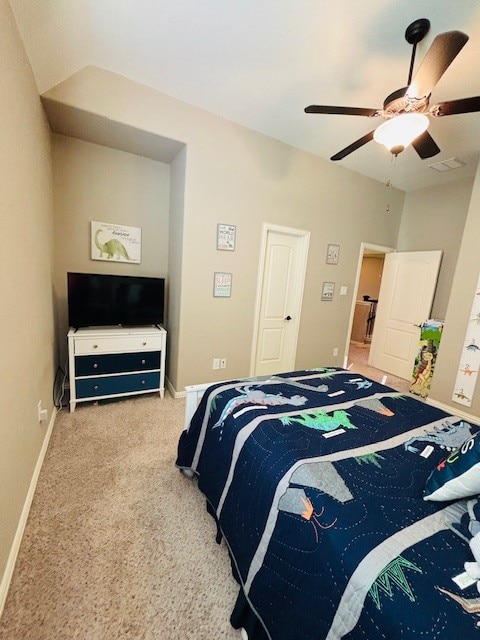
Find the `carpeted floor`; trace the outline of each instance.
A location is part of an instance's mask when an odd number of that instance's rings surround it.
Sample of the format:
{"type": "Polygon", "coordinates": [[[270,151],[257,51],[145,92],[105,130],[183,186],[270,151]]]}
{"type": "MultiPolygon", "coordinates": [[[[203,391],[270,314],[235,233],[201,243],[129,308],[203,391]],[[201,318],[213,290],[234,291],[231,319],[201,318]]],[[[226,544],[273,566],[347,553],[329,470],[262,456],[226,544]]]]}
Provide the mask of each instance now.
{"type": "Polygon", "coordinates": [[[182,430],[184,402],[166,394],[164,400],[150,395],[96,406],[91,404],[78,405],[74,415],[63,411],[59,413],[37,488],[0,626],[0,640],[240,640],[240,634],[229,625],[229,616],[235,602],[237,587],[232,577],[226,548],[215,543],[215,524],[205,509],[205,503],[194,482],[183,477],[174,466],[178,438],[182,430]]]}
{"type": "MultiPolygon", "coordinates": [[[[368,361],[370,347],[369,343],[361,344],[351,342],[349,348],[348,361],[348,365],[352,364],[351,371],[360,373],[378,382],[382,381],[383,376],[387,377],[385,384],[402,393],[408,393],[411,382],[392,375],[386,372],[369,366],[368,361]]],[[[416,398],[422,400],[417,395],[416,398]]],[[[412,370],[413,372],[413,363],[412,370]]]]}
{"type": "MultiPolygon", "coordinates": [[[[215,543],[215,524],[205,509],[205,503],[194,482],[184,478],[174,466],[178,439],[183,427],[184,402],[167,394],[163,400],[154,395],[96,405],[80,404],[73,415],[64,410],[58,415],[30,513],[0,626],[0,640],[239,640],[241,635],[229,626],[229,618],[238,588],[232,577],[226,548],[215,543]]],[[[349,355],[352,370],[379,381],[385,373],[368,367],[368,348],[352,345],[349,355]]],[[[400,391],[408,391],[409,382],[389,376],[386,383],[400,391]]]]}

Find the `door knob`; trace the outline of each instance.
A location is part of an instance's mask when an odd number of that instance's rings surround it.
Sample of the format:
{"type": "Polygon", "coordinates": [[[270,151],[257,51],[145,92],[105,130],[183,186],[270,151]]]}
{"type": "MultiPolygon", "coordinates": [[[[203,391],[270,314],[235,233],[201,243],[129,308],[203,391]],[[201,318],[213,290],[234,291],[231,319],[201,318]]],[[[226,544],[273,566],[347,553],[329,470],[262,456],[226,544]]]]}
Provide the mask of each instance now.
{"type": "Polygon", "coordinates": [[[288,316],[284,318],[285,320],[290,321],[292,319],[290,315],[286,315],[288,316]]]}

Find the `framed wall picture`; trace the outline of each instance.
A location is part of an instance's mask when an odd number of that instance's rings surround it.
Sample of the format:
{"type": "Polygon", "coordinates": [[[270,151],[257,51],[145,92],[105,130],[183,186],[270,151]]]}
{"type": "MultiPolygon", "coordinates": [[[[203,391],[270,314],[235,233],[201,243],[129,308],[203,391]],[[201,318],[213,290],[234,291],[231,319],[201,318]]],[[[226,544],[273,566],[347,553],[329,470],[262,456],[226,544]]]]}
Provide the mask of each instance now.
{"type": "Polygon", "coordinates": [[[235,251],[236,235],[236,226],[234,225],[219,223],[217,226],[217,250],[228,251],[235,251]]]}
{"type": "Polygon", "coordinates": [[[336,244],[328,244],[327,251],[326,263],[329,264],[338,264],[339,258],[339,256],[340,246],[336,244]]]}
{"type": "Polygon", "coordinates": [[[218,272],[214,272],[214,288],[213,293],[214,297],[231,297],[232,279],[232,273],[218,272]]]}
{"type": "Polygon", "coordinates": [[[324,301],[332,301],[333,299],[334,294],[335,284],[334,282],[323,282],[322,291],[322,295],[321,300],[324,301]]]}
{"type": "Polygon", "coordinates": [[[91,221],[91,260],[98,260],[124,262],[140,264],[141,260],[141,228],[127,226],[110,223],[91,221]]]}

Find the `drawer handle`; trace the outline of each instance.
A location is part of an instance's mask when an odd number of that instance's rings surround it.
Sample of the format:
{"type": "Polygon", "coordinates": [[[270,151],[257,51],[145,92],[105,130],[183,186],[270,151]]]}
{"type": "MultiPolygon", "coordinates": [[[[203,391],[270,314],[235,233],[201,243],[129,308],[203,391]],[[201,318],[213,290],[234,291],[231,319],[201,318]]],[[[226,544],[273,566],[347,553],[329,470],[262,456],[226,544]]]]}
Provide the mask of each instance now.
{"type": "Polygon", "coordinates": [[[142,359],[141,363],[143,366],[146,362],[145,359],[142,359]]]}
{"type": "Polygon", "coordinates": [[[98,347],[97,343],[96,345],[95,343],[93,346],[94,349],[97,349],[98,347]]]}
{"type": "Polygon", "coordinates": [[[96,368],[94,369],[98,368],[98,364],[96,363],[94,363],[93,368],[96,368]]]}
{"type": "Polygon", "coordinates": [[[94,390],[98,390],[99,388],[98,384],[97,386],[96,384],[94,387],[94,390]]]}
{"type": "Polygon", "coordinates": [[[146,346],[147,344],[147,342],[143,342],[142,345],[142,346],[146,346]]]}
{"type": "Polygon", "coordinates": [[[146,384],[145,383],[145,380],[142,380],[142,385],[146,384]]]}

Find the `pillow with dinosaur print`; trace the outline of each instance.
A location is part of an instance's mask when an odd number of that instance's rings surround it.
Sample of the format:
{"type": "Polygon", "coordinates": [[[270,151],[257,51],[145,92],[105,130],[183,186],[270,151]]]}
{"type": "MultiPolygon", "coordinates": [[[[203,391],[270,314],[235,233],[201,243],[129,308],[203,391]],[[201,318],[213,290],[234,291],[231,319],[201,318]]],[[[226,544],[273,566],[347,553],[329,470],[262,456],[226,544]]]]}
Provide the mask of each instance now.
{"type": "Polygon", "coordinates": [[[457,449],[435,467],[428,477],[424,491],[424,500],[437,501],[446,501],[464,498],[480,494],[480,432],[469,438],[457,449]]]}

